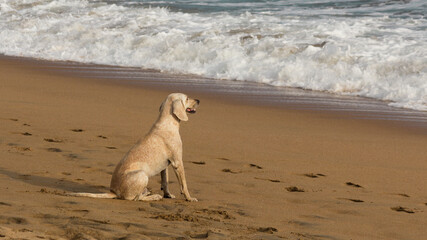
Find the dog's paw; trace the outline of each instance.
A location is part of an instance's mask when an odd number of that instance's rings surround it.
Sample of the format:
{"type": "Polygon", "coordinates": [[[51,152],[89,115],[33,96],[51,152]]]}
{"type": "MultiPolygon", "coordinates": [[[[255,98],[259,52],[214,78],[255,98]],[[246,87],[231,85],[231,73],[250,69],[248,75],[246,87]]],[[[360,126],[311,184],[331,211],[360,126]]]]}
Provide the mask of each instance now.
{"type": "Polygon", "coordinates": [[[152,194],[154,195],[147,196],[147,199],[150,201],[158,201],[162,199],[163,197],[161,195],[157,194],[152,194]]]}
{"type": "Polygon", "coordinates": [[[164,198],[176,199],[174,198],[176,198],[175,195],[168,193],[169,194],[164,194],[164,198]]]}
{"type": "Polygon", "coordinates": [[[185,199],[190,202],[197,202],[199,201],[195,198],[190,198],[192,197],[185,199]]]}

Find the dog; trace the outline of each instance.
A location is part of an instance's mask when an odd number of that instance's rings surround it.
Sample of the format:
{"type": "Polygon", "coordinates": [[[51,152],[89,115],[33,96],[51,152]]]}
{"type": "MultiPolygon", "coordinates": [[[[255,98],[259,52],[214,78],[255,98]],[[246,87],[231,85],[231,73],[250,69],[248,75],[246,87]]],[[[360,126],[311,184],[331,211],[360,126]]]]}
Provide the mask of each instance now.
{"type": "Polygon", "coordinates": [[[187,188],[182,156],[182,142],[179,131],[180,121],[188,121],[187,113],[193,114],[200,103],[199,99],[192,99],[181,93],[171,93],[164,101],[161,105],[159,110],[160,112],[159,116],[146,136],[139,140],[128,152],[116,167],[112,176],[110,187],[110,193],[69,193],[68,196],[79,196],[97,198],[114,198],[137,201],[155,201],[163,198],[176,198],[170,192],[168,188],[168,175],[167,168],[171,164],[180,184],[181,192],[185,197],[187,201],[194,202],[199,201],[195,198],[191,197],[187,188]],[[147,189],[148,179],[159,173],[161,174],[161,188],[163,191],[163,196],[156,194],[151,195],[147,189]]]}

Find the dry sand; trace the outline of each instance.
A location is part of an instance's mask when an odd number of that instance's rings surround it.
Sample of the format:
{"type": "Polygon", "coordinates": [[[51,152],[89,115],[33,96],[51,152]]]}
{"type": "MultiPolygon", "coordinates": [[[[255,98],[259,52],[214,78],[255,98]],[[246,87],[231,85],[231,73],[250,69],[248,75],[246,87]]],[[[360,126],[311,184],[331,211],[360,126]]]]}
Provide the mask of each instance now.
{"type": "MultiPolygon", "coordinates": [[[[0,239],[259,239],[427,239],[427,134],[425,128],[415,129],[379,120],[360,120],[344,118],[340,115],[245,105],[194,93],[190,96],[202,99],[198,113],[190,116],[190,121],[182,124],[181,131],[184,144],[184,160],[190,193],[200,200],[196,203],[187,203],[180,194],[176,178],[171,174],[171,191],[177,195],[177,199],[166,199],[156,202],[135,202],[119,200],[93,199],[62,196],[62,192],[107,192],[113,167],[134,143],[148,131],[157,116],[159,105],[169,92],[115,84],[40,71],[28,64],[5,58],[0,63],[0,239]]],[[[151,179],[149,186],[154,193],[160,192],[160,176],[151,179]]]]}

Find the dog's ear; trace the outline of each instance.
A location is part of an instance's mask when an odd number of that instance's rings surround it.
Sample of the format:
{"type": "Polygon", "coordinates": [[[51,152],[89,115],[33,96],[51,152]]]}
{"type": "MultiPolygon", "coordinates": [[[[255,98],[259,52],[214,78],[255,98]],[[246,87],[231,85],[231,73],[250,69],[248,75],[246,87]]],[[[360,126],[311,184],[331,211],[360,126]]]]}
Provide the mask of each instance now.
{"type": "Polygon", "coordinates": [[[159,112],[162,112],[164,105],[166,101],[165,99],[164,103],[163,101],[159,108],[159,112]]]}
{"type": "Polygon", "coordinates": [[[186,110],[184,104],[182,100],[178,99],[178,100],[173,101],[172,106],[173,110],[172,108],[173,113],[176,117],[182,121],[188,121],[188,117],[186,113],[186,110]]]}

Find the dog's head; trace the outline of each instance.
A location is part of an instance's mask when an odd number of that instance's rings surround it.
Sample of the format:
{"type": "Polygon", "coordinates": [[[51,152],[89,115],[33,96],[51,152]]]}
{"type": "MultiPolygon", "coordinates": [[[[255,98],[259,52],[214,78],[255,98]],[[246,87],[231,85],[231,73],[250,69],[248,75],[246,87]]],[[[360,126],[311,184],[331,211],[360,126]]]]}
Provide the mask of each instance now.
{"type": "Polygon", "coordinates": [[[196,113],[196,109],[198,106],[200,102],[198,99],[193,99],[182,93],[172,93],[167,97],[160,107],[159,111],[161,112],[167,109],[179,119],[179,120],[184,121],[188,121],[188,118],[187,113],[192,113],[190,114],[196,113]]]}

